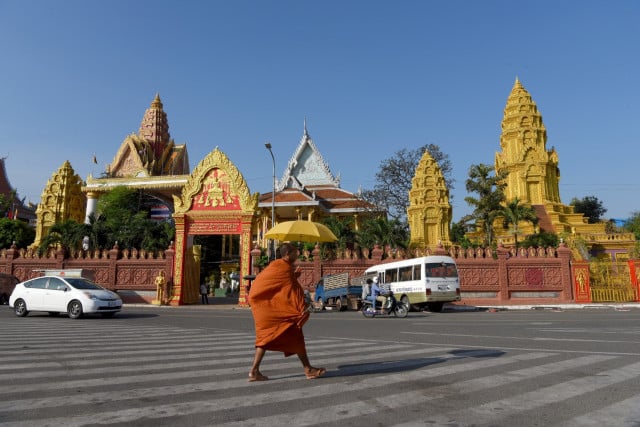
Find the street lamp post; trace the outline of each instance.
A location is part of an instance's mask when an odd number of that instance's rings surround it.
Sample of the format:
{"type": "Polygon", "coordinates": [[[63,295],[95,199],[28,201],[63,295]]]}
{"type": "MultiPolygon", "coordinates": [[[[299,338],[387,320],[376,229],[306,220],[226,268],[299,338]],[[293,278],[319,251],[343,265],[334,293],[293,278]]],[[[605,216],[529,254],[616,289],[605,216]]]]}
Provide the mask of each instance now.
{"type": "MultiPolygon", "coordinates": [[[[275,159],[274,155],[272,151],[272,145],[269,143],[265,143],[265,146],[269,152],[272,158],[273,171],[272,192],[272,222],[271,227],[275,226],[275,185],[276,180],[275,169],[275,159]]],[[[271,239],[270,246],[269,255],[269,259],[271,260],[275,259],[275,243],[273,239],[271,239]]]]}

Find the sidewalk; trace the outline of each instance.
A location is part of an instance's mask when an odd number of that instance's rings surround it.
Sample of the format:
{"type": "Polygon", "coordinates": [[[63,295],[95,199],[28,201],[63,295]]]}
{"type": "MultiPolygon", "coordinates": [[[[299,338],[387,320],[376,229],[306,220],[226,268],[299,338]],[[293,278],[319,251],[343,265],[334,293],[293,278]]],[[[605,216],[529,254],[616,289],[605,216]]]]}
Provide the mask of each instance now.
{"type": "Polygon", "coordinates": [[[238,304],[238,296],[222,297],[217,297],[209,296],[208,300],[210,304],[200,304],[200,297],[197,304],[191,304],[174,306],[168,305],[158,305],[147,303],[124,303],[122,307],[146,307],[169,308],[209,309],[248,309],[248,307],[240,307],[238,304]]]}
{"type": "Polygon", "coordinates": [[[445,310],[456,311],[495,311],[518,310],[557,310],[555,311],[566,310],[593,309],[611,309],[621,311],[627,311],[631,309],[640,309],[640,303],[632,302],[624,303],[589,303],[559,304],[555,305],[545,304],[536,305],[534,304],[512,305],[497,305],[477,306],[457,304],[445,304],[445,310]]]}

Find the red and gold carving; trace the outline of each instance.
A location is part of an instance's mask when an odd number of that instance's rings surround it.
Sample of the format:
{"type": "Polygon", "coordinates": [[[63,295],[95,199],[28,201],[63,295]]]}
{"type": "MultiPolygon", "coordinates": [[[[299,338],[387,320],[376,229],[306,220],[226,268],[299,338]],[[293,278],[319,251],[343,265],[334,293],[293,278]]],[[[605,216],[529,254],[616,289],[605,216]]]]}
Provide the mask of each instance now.
{"type": "Polygon", "coordinates": [[[592,301],[591,294],[589,274],[589,267],[587,263],[578,266],[576,262],[573,267],[574,275],[574,286],[575,302],[587,303],[592,301]]]}
{"type": "Polygon", "coordinates": [[[203,221],[190,223],[188,229],[188,234],[240,234],[242,231],[241,223],[239,219],[236,221],[203,221]]]}
{"type": "Polygon", "coordinates": [[[202,183],[202,190],[192,198],[192,210],[196,211],[201,210],[240,210],[240,205],[238,195],[233,193],[232,183],[225,171],[219,168],[214,168],[207,173],[202,183]]]}

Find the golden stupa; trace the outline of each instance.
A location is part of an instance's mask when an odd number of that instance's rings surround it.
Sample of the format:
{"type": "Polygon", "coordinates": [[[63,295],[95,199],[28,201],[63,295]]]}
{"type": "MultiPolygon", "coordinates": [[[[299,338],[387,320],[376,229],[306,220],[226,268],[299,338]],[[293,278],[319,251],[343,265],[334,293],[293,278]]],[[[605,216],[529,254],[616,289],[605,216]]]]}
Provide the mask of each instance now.
{"type": "MultiPolygon", "coordinates": [[[[560,173],[558,155],[554,148],[546,150],[547,133],[540,113],[530,94],[516,77],[514,85],[508,97],[501,126],[500,146],[502,151],[495,154],[495,173],[508,172],[505,194],[507,203],[518,197],[522,205],[530,205],[535,211],[539,221],[539,230],[553,233],[570,242],[582,241],[591,254],[607,254],[613,259],[621,260],[626,259],[636,242],[632,233],[607,233],[604,222],[591,224],[583,214],[574,212],[574,208],[561,202],[559,189],[560,173]]],[[[494,227],[496,238],[506,245],[514,244],[514,236],[502,228],[501,220],[497,220],[494,227]]],[[[534,226],[530,223],[523,223],[518,225],[523,236],[535,233],[534,226]]],[[[574,251],[574,256],[578,256],[580,251],[574,251]]]]}
{"type": "Polygon", "coordinates": [[[416,169],[412,182],[412,187],[409,193],[409,206],[407,210],[408,221],[411,232],[410,245],[414,247],[427,248],[435,248],[442,244],[445,248],[451,245],[449,233],[452,217],[452,210],[449,200],[449,192],[444,177],[438,164],[426,149],[416,169]]]}

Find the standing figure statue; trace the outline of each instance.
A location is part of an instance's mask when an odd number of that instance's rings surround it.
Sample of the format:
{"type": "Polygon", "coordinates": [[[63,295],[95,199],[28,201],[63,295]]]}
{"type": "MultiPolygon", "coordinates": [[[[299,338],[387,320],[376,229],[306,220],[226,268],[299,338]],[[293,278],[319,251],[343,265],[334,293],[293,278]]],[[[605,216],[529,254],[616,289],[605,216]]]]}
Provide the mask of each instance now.
{"type": "Polygon", "coordinates": [[[155,279],[155,284],[157,288],[156,300],[153,302],[158,305],[163,305],[165,302],[165,287],[167,283],[165,276],[165,273],[162,269],[158,274],[155,279]]]}

